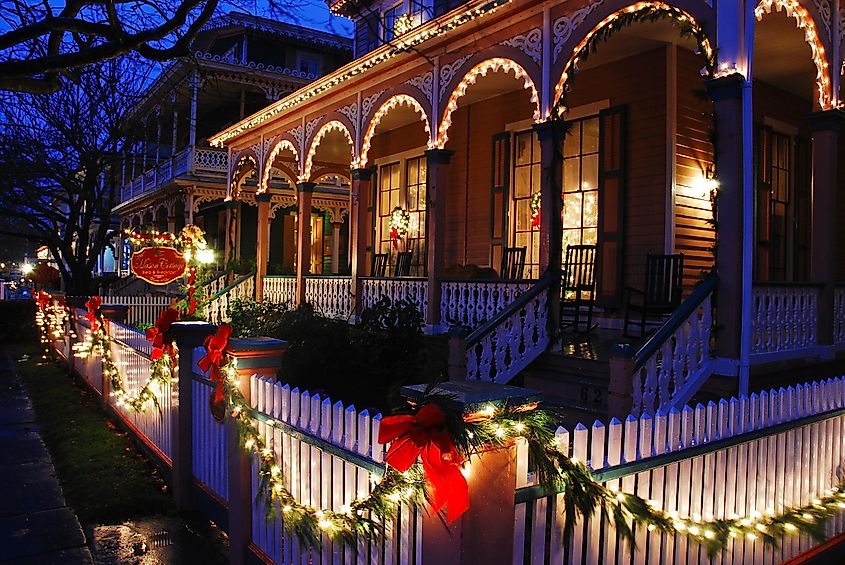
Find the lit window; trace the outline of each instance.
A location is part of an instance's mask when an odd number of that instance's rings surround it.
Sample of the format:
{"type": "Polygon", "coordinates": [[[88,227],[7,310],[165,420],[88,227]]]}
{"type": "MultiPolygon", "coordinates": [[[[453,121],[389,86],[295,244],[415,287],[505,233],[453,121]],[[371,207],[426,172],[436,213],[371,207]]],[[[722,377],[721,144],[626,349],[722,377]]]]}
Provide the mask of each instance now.
{"type": "Polygon", "coordinates": [[[514,138],[512,217],[516,220],[510,224],[514,226],[513,235],[513,246],[519,248],[523,246],[526,250],[525,266],[528,279],[539,276],[539,228],[532,221],[531,201],[539,193],[541,177],[540,144],[535,132],[529,131],[517,133],[514,138]]]}
{"type": "Polygon", "coordinates": [[[563,183],[563,205],[562,218],[563,246],[564,252],[568,245],[590,244],[594,246],[597,242],[598,214],[598,179],[599,121],[596,116],[572,122],[564,142],[563,183]]]}
{"type": "Polygon", "coordinates": [[[403,17],[405,13],[405,7],[404,3],[399,3],[385,11],[382,18],[383,30],[383,40],[386,42],[390,41],[402,32],[405,25],[405,18],[403,17]],[[397,33],[397,23],[399,28],[399,33],[397,33]]]}

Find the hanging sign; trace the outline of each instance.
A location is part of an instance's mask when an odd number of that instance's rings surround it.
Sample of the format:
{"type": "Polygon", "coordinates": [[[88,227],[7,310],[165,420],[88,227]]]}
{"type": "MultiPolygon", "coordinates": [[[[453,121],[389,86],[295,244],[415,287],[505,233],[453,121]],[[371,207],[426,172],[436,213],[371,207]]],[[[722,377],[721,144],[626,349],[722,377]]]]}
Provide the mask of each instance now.
{"type": "Polygon", "coordinates": [[[130,268],[132,273],[139,278],[153,285],[165,285],[183,276],[187,266],[185,256],[173,247],[146,247],[132,254],[130,262],[130,268]]]}

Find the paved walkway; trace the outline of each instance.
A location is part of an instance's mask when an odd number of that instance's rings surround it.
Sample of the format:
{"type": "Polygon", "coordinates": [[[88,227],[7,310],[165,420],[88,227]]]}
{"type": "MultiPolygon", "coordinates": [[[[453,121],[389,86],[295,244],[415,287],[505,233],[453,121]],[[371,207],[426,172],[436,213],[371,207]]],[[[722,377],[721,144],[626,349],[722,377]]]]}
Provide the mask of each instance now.
{"type": "Polygon", "coordinates": [[[33,409],[15,369],[14,362],[5,351],[0,350],[0,483],[2,490],[0,497],[0,564],[11,563],[33,565],[73,565],[94,563],[86,544],[85,536],[76,515],[66,504],[48,452],[36,428],[33,409]]]}

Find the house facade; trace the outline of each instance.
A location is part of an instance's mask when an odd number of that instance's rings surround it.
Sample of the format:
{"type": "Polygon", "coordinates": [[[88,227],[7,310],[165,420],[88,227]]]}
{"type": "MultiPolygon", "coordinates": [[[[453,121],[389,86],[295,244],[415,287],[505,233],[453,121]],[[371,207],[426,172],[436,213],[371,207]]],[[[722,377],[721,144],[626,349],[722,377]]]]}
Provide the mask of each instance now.
{"type": "MultiPolygon", "coordinates": [[[[238,224],[244,231],[226,230],[227,152],[210,146],[208,140],[213,133],[290,94],[348,62],[352,55],[352,41],[340,36],[239,13],[233,12],[210,21],[194,40],[191,60],[179,60],[169,67],[150,87],[130,118],[138,123],[138,141],[124,158],[119,174],[122,184],[120,202],[114,211],[120,216],[121,228],[152,227],[160,231],[175,231],[189,223],[197,224],[207,232],[210,244],[217,249],[220,268],[226,263],[239,268],[255,255],[255,184],[243,192],[233,213],[245,219],[238,224]],[[227,237],[233,252],[224,257],[227,237]]],[[[270,180],[274,205],[281,209],[295,204],[295,189],[281,177],[270,180]]],[[[339,199],[342,207],[348,205],[348,186],[333,185],[327,190],[333,202],[339,199]]],[[[128,273],[128,258],[131,250],[124,243],[118,260],[122,273],[128,273]]],[[[278,271],[284,270],[285,255],[280,254],[272,267],[278,271]]],[[[286,228],[280,211],[274,229],[283,232],[286,228]]],[[[314,222],[322,224],[325,214],[315,213],[314,222]]],[[[287,267],[292,272],[292,259],[287,267]]]]}
{"type": "Polygon", "coordinates": [[[610,393],[664,406],[685,402],[713,373],[736,377],[745,392],[752,366],[793,359],[833,357],[845,340],[845,299],[836,284],[845,269],[837,194],[842,183],[840,130],[843,17],[837,1],[765,0],[759,3],[698,0],[664,2],[594,1],[337,2],[330,9],[354,20],[356,60],[210,137],[211,144],[228,152],[229,199],[236,203],[254,182],[257,202],[257,298],[314,303],[335,316],[353,318],[381,295],[414,300],[432,332],[458,325],[469,327],[466,368],[473,377],[507,382],[554,344],[562,301],[573,297],[558,290],[569,247],[595,246],[595,318],[603,329],[622,327],[629,287],[647,287],[649,256],[683,255],[683,302],[653,336],[619,355],[625,376],[610,393]],[[307,221],[326,174],[350,184],[348,277],[315,277],[307,221]],[[268,226],[273,211],[271,181],[279,176],[296,183],[298,229],[295,277],[267,277],[267,266],[280,243],[268,226]],[[508,259],[524,252],[524,263],[515,276],[508,259]]]}

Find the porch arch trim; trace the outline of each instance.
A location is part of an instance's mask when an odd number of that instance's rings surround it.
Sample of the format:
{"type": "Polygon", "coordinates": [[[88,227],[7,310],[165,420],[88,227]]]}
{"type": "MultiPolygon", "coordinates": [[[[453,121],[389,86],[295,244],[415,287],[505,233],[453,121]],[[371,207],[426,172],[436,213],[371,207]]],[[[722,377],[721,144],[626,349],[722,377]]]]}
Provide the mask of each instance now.
{"type": "MultiPolygon", "coordinates": [[[[300,160],[300,153],[291,139],[282,138],[272,148],[267,157],[263,170],[261,181],[258,187],[258,194],[267,190],[270,176],[270,170],[275,159],[282,151],[286,149],[292,152],[298,167],[300,160]]],[[[284,170],[278,167],[273,167],[282,170],[284,170]]]]}
{"type": "Polygon", "coordinates": [[[428,145],[429,149],[433,148],[433,143],[431,139],[431,129],[428,115],[419,100],[408,94],[394,94],[387,99],[378,109],[374,114],[367,125],[366,133],[363,138],[359,159],[355,165],[356,168],[363,168],[367,166],[368,154],[371,147],[371,143],[380,122],[391,110],[401,107],[409,107],[416,113],[420,114],[425,131],[429,138],[428,145]]]}
{"type": "Polygon", "coordinates": [[[322,126],[320,128],[312,140],[305,158],[303,169],[299,177],[299,182],[308,182],[311,176],[311,172],[316,151],[325,135],[333,131],[339,131],[344,134],[348,141],[350,146],[350,168],[355,164],[355,146],[353,138],[347,126],[340,121],[335,119],[328,122],[322,126]]]}

